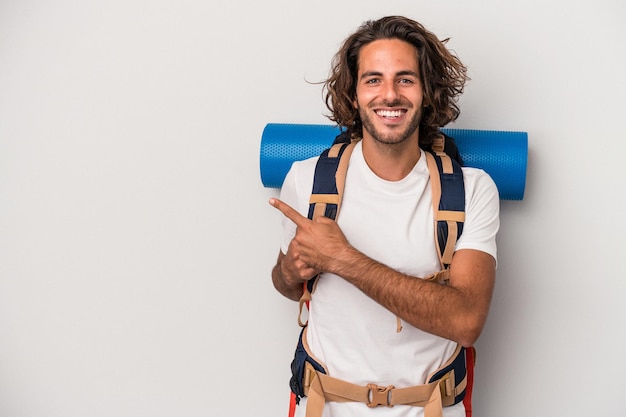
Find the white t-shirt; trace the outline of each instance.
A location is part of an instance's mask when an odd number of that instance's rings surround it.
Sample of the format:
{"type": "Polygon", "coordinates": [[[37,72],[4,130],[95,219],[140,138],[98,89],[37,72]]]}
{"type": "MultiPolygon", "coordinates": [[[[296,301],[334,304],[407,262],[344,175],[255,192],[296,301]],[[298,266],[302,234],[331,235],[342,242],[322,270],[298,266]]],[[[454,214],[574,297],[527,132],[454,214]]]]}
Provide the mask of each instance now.
{"type": "MultiPolygon", "coordinates": [[[[307,340],[312,352],[326,367],[330,375],[360,385],[371,383],[383,386],[407,387],[426,383],[428,375],[440,367],[452,354],[456,346],[455,342],[427,333],[404,322],[402,332],[396,332],[396,316],[342,278],[332,274],[323,274],[319,279],[310,304],[307,340]]],[[[399,181],[392,182],[381,179],[370,170],[364,159],[360,141],[351,156],[340,213],[337,222],[352,246],[373,259],[404,273],[418,277],[425,277],[441,269],[435,247],[432,201],[428,170],[424,153],[408,176],[399,181]]],[[[495,183],[484,171],[472,168],[463,168],[466,199],[466,217],[462,234],[455,249],[477,249],[496,257],[496,235],[499,225],[499,198],[495,183]]],[[[305,216],[308,212],[309,200],[317,157],[294,163],[285,179],[281,192],[281,199],[305,216]]],[[[368,408],[364,403],[342,402],[326,402],[324,417],[370,416],[419,417],[423,416],[423,408],[410,406],[368,408]]],[[[285,254],[295,232],[295,224],[284,218],[282,250],[285,254]]],[[[465,417],[463,403],[444,408],[444,417],[465,417]]],[[[297,408],[296,416],[304,416],[306,399],[297,408]]]]}

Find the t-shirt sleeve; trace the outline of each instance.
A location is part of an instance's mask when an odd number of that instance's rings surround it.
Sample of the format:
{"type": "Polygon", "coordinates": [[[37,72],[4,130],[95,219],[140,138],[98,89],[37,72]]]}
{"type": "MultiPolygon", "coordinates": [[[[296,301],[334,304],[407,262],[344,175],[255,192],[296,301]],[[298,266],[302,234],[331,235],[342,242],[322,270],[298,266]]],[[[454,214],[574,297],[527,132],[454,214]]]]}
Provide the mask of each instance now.
{"type": "MultiPolygon", "coordinates": [[[[306,217],[308,213],[308,204],[313,182],[313,174],[317,158],[312,158],[304,161],[298,161],[293,163],[284,180],[280,193],[280,199],[287,204],[306,217]]],[[[284,254],[287,252],[289,244],[294,236],[296,231],[296,225],[290,220],[283,216],[282,223],[282,231],[281,250],[284,254]]]]}
{"type": "Polygon", "coordinates": [[[469,168],[464,168],[464,175],[466,194],[466,215],[462,234],[456,245],[456,250],[465,249],[473,249],[488,253],[497,259],[496,236],[499,229],[499,195],[495,183],[489,175],[481,169],[469,168]]]}

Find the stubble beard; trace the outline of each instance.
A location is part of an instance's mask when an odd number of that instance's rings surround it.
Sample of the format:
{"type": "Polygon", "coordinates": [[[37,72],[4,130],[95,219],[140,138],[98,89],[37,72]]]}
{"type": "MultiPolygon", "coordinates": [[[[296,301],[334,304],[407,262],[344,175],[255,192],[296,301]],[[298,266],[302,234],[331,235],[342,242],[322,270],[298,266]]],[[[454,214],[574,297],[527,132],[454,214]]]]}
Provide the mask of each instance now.
{"type": "MultiPolygon", "coordinates": [[[[397,132],[393,131],[388,133],[384,133],[377,129],[376,125],[370,116],[367,109],[359,108],[359,114],[362,123],[363,129],[367,131],[378,143],[390,145],[399,144],[404,142],[415,133],[415,132],[419,127],[422,115],[421,109],[415,113],[409,121],[409,122],[403,130],[397,132]]],[[[400,104],[393,103],[397,106],[400,104]]]]}

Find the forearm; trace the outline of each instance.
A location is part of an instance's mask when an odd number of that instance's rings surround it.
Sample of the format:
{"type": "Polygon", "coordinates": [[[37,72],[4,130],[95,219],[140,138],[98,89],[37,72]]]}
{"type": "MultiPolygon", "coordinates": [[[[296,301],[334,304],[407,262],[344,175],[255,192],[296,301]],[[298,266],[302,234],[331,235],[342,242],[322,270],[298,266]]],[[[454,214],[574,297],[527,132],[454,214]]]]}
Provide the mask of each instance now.
{"type": "Polygon", "coordinates": [[[367,295],[406,322],[424,331],[467,345],[472,345],[480,333],[484,324],[491,295],[490,286],[486,296],[462,284],[463,272],[456,271],[458,280],[451,280],[451,285],[444,285],[404,274],[390,268],[368,257],[349,246],[329,265],[330,271],[353,284],[367,295]]]}
{"type": "Polygon", "coordinates": [[[394,270],[364,255],[351,246],[335,221],[324,217],[319,217],[312,221],[305,218],[280,200],[273,199],[269,201],[297,225],[296,236],[291,240],[286,256],[281,253],[272,275],[276,288],[289,299],[298,299],[302,292],[302,284],[318,273],[329,272],[339,276],[356,286],[368,296],[413,326],[430,333],[456,341],[466,346],[472,345],[481,332],[486,319],[495,280],[495,260],[489,253],[468,249],[455,252],[450,268],[448,285],[444,285],[409,276],[394,270]],[[298,282],[301,288],[295,287],[298,282]]]}

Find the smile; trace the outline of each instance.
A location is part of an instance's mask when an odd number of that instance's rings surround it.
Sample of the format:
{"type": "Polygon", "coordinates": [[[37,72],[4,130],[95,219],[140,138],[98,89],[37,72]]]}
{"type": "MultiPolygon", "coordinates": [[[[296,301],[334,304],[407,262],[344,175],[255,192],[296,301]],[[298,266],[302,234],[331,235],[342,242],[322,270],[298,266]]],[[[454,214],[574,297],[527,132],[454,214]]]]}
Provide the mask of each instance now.
{"type": "Polygon", "coordinates": [[[400,117],[407,111],[405,110],[378,110],[377,109],[376,114],[381,117],[394,118],[400,117]]]}

